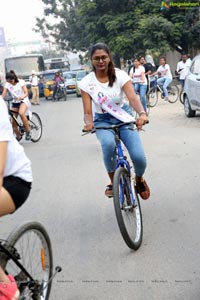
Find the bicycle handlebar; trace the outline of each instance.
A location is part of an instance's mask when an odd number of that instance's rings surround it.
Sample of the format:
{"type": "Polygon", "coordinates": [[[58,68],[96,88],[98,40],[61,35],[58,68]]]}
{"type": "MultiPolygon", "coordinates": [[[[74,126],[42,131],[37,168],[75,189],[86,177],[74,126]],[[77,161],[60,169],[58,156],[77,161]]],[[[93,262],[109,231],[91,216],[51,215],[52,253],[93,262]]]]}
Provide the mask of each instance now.
{"type": "MultiPolygon", "coordinates": [[[[88,131],[83,129],[82,130],[83,134],[81,135],[85,135],[90,133],[94,133],[97,131],[95,130],[102,129],[107,130],[112,129],[114,130],[121,127],[125,125],[132,125],[130,124],[136,125],[136,121],[131,121],[133,122],[126,122],[115,125],[107,126],[94,127],[93,129],[88,131]]],[[[147,124],[149,123],[149,119],[146,123],[147,124]]]]}

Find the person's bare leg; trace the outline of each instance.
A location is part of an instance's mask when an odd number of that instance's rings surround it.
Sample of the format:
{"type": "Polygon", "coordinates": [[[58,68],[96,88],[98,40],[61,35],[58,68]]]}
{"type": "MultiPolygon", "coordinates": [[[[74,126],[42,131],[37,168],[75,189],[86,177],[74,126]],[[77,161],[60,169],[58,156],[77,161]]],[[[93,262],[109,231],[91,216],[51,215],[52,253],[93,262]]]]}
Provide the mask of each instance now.
{"type": "MultiPolygon", "coordinates": [[[[21,136],[18,130],[18,126],[14,119],[12,119],[12,124],[13,130],[18,140],[19,138],[20,140],[21,136]]],[[[16,118],[18,114],[18,108],[12,108],[12,111],[15,112],[16,112],[15,115],[16,118]]]]}
{"type": "MultiPolygon", "coordinates": [[[[0,191],[0,217],[11,213],[15,211],[15,205],[9,193],[2,187],[0,191]]],[[[5,282],[10,283],[10,281],[8,277],[6,275],[0,265],[0,282],[5,282]]]]}
{"type": "Polygon", "coordinates": [[[26,132],[29,132],[30,130],[30,128],[26,114],[27,106],[25,103],[21,103],[19,110],[19,114],[20,116],[24,126],[26,130],[26,132]]]}

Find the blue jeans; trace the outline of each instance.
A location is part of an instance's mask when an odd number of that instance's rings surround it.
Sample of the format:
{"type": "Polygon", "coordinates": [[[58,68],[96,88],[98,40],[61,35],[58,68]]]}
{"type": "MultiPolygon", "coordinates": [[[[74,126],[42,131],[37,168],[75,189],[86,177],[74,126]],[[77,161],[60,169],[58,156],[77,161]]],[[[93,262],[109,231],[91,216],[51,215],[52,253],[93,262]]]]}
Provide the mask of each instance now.
{"type": "MultiPolygon", "coordinates": [[[[120,128],[120,137],[128,151],[134,167],[135,173],[137,176],[141,176],[144,174],[146,167],[146,159],[142,144],[140,138],[139,133],[137,129],[133,130],[128,129],[127,125],[120,128]]],[[[116,145],[114,137],[114,132],[111,130],[97,130],[96,135],[101,145],[103,156],[104,164],[108,173],[111,173],[115,171],[116,161],[116,157],[115,153],[116,145]]],[[[122,122],[121,121],[112,116],[108,113],[101,114],[95,113],[95,117],[94,122],[95,127],[106,126],[116,125],[122,122]]],[[[127,104],[123,108],[131,114],[130,109],[127,104]]]]}
{"type": "Polygon", "coordinates": [[[140,96],[140,99],[144,108],[145,112],[147,109],[146,102],[146,98],[147,86],[146,84],[134,83],[134,88],[137,94],[138,92],[140,96]]]}
{"type": "Polygon", "coordinates": [[[180,85],[181,83],[182,89],[184,87],[185,81],[184,79],[179,79],[180,85]]]}
{"type": "Polygon", "coordinates": [[[162,86],[162,87],[164,94],[165,97],[168,97],[168,92],[167,88],[168,86],[172,81],[172,79],[168,78],[158,78],[157,81],[158,85],[162,86]]]}

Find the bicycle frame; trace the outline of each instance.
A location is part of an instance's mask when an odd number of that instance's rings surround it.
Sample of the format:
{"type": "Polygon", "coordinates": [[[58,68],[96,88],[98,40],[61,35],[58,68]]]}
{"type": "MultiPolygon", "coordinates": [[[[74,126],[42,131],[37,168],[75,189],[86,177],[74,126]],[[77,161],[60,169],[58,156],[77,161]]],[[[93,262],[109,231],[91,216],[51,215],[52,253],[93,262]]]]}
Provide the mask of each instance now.
{"type": "MultiPolygon", "coordinates": [[[[122,147],[122,143],[120,139],[119,132],[118,128],[115,128],[114,132],[115,132],[116,150],[116,157],[117,159],[116,166],[115,170],[120,167],[126,168],[131,179],[131,167],[129,162],[124,154],[123,148],[122,147]]],[[[131,181],[130,180],[129,186],[129,190],[131,193],[131,202],[134,207],[135,202],[135,198],[132,189],[131,181]]],[[[121,194],[120,196],[120,203],[122,207],[123,205],[124,198],[121,194]]],[[[132,128],[129,129],[132,130],[132,128]]],[[[126,184],[128,184],[127,181],[126,184]]],[[[121,182],[120,186],[122,184],[121,182]]]]}
{"type": "MultiPolygon", "coordinates": [[[[103,130],[113,130],[114,132],[116,144],[116,156],[117,160],[115,168],[115,170],[119,168],[120,167],[122,167],[126,169],[131,179],[131,167],[129,162],[124,154],[123,147],[122,149],[122,144],[120,138],[119,128],[125,125],[131,126],[129,125],[134,124],[136,123],[134,122],[126,122],[128,123],[124,123],[117,125],[113,125],[109,127],[97,127],[92,130],[93,131],[85,132],[83,135],[90,133],[95,133],[97,129],[98,130],[102,129],[103,130]]],[[[132,189],[131,180],[130,181],[129,189],[131,193],[131,201],[133,207],[135,203],[135,199],[134,194],[132,189]]],[[[121,195],[120,197],[120,204],[123,205],[123,199],[124,199],[121,195]]],[[[129,130],[133,130],[132,126],[131,128],[130,126],[129,130]]]]}
{"type": "Polygon", "coordinates": [[[162,95],[163,91],[163,84],[158,84],[157,79],[156,77],[155,80],[155,81],[153,85],[153,89],[156,89],[154,90],[158,89],[159,89],[159,90],[161,93],[162,95]]]}
{"type": "Polygon", "coordinates": [[[24,285],[29,287],[29,288],[33,293],[33,299],[36,299],[35,296],[37,297],[39,296],[40,297],[38,293],[39,293],[44,289],[45,289],[47,285],[51,282],[57,273],[61,271],[61,269],[58,265],[55,269],[55,272],[49,280],[41,290],[41,285],[38,281],[33,279],[33,278],[29,273],[18,260],[20,259],[20,255],[18,253],[16,248],[12,246],[9,245],[6,241],[0,240],[0,265],[4,267],[5,267],[3,263],[2,264],[2,260],[4,263],[11,259],[16,265],[23,273],[25,275],[26,275],[29,280],[23,282],[24,285]],[[5,257],[2,256],[6,255],[5,256],[5,257]]]}
{"type": "Polygon", "coordinates": [[[23,266],[18,260],[20,258],[18,253],[17,252],[17,251],[13,246],[10,251],[9,249],[9,245],[5,243],[3,246],[2,241],[0,241],[0,262],[1,260],[1,252],[2,252],[9,258],[7,259],[12,259],[14,263],[18,266],[29,279],[34,282],[34,279],[32,277],[23,266]],[[10,252],[13,251],[13,253],[10,252]]]}

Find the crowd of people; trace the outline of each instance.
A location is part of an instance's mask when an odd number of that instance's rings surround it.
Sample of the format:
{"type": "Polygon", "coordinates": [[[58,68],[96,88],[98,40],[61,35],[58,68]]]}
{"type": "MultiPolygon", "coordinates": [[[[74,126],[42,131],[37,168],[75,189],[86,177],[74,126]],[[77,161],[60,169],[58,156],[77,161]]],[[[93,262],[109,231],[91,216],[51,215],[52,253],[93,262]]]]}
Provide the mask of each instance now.
{"type": "MultiPolygon", "coordinates": [[[[144,56],[140,56],[134,58],[131,63],[130,59],[127,63],[126,71],[130,77],[131,77],[135,92],[140,96],[140,99],[146,112],[146,95],[148,90],[149,84],[149,79],[148,75],[154,76],[157,75],[158,77],[157,81],[158,85],[162,86],[164,99],[166,101],[168,101],[168,90],[167,88],[173,79],[173,75],[170,66],[167,62],[166,57],[162,56],[160,57],[159,64],[157,67],[151,63],[146,61],[144,56]]],[[[182,53],[181,58],[178,62],[174,75],[178,76],[179,81],[182,88],[184,87],[185,79],[188,73],[191,63],[191,59],[189,54],[182,53]]]]}

